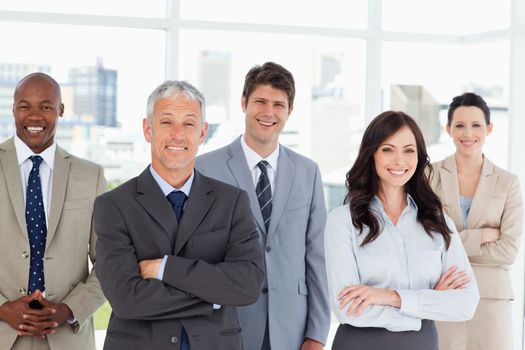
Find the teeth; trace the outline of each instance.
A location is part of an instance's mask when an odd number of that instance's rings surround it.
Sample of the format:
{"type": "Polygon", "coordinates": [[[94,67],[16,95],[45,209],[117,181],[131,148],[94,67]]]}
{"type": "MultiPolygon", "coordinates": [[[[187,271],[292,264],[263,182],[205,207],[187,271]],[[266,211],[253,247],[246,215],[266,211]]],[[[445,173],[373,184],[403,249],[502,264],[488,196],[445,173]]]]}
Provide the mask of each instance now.
{"type": "Polygon", "coordinates": [[[264,125],[265,126],[272,126],[276,123],[272,122],[269,122],[261,120],[258,120],[260,124],[264,125]]]}
{"type": "Polygon", "coordinates": [[[26,126],[26,130],[30,132],[31,133],[36,133],[40,132],[45,128],[41,127],[28,126],[27,128],[26,126]]]}
{"type": "Polygon", "coordinates": [[[177,151],[182,151],[186,149],[186,147],[176,146],[167,146],[167,149],[177,151]]]}
{"type": "Polygon", "coordinates": [[[406,171],[404,170],[397,171],[395,170],[390,170],[388,171],[394,175],[400,176],[405,174],[406,171]]]}

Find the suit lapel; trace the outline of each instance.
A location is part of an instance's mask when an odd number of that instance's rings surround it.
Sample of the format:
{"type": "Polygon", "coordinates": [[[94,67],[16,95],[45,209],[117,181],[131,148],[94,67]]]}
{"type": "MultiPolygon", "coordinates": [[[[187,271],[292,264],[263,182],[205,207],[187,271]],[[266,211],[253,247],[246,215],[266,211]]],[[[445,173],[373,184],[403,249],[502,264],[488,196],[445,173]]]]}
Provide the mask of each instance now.
{"type": "Polygon", "coordinates": [[[246,191],[249,197],[250,203],[255,220],[259,228],[260,232],[266,232],[266,230],[255,191],[250,170],[247,164],[246,158],[242,149],[240,138],[239,138],[233,142],[228,149],[231,157],[227,162],[230,171],[236,182],[236,186],[246,191]]]}
{"type": "Polygon", "coordinates": [[[481,174],[467,219],[468,227],[478,227],[484,211],[490,204],[490,200],[492,197],[497,180],[497,176],[494,172],[494,166],[485,156],[481,174]]]}
{"type": "Polygon", "coordinates": [[[165,197],[162,191],[150,172],[149,167],[148,167],[137,177],[137,193],[136,200],[163,229],[170,242],[173,244],[173,240],[174,234],[177,230],[177,222],[175,214],[169,202],[165,197]]]}
{"type": "Polygon", "coordinates": [[[53,183],[48,222],[47,239],[46,247],[49,247],[50,243],[52,240],[56,231],[64,203],[65,199],[66,190],[69,178],[70,164],[69,158],[70,156],[67,152],[60,147],[57,146],[55,156],[53,174],[53,183]]]}
{"type": "Polygon", "coordinates": [[[199,225],[207,214],[215,199],[215,197],[210,194],[212,190],[205,178],[195,170],[195,175],[190,192],[184,213],[180,222],[176,240],[174,254],[177,255],[184,246],[191,235],[199,225]]]}
{"type": "Polygon", "coordinates": [[[27,230],[26,226],[23,193],[20,177],[20,174],[13,137],[1,145],[5,152],[0,152],[0,160],[5,171],[5,178],[9,195],[18,224],[19,224],[20,230],[26,240],[28,240],[27,230]]]}
{"type": "Polygon", "coordinates": [[[294,176],[294,165],[287,153],[284,147],[279,146],[280,150],[277,166],[277,170],[275,180],[275,188],[273,192],[272,211],[270,222],[269,231],[270,236],[275,231],[280,220],[284,212],[290,193],[294,176]]]}
{"type": "Polygon", "coordinates": [[[448,207],[448,214],[457,225],[458,232],[463,230],[462,223],[460,202],[459,195],[459,184],[457,174],[457,169],[454,155],[453,155],[446,158],[439,169],[442,185],[442,189],[444,194],[443,198],[448,201],[442,203],[448,207]]]}

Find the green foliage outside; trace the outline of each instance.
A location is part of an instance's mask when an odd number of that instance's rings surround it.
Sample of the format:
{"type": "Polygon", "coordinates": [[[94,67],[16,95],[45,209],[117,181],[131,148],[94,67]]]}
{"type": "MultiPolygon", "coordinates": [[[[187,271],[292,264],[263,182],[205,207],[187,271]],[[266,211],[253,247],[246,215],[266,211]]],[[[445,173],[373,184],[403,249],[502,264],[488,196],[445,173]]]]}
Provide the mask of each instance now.
{"type": "Polygon", "coordinates": [[[106,330],[108,325],[109,319],[111,312],[111,307],[107,301],[101,308],[97,310],[94,316],[95,324],[95,329],[98,330],[106,330]]]}

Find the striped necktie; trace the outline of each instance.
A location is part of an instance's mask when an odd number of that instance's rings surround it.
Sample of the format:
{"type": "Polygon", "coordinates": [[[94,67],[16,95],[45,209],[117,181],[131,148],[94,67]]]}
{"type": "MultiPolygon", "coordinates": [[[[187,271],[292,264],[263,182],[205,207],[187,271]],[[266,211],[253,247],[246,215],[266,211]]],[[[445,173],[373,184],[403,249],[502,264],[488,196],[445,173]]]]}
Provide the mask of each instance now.
{"type": "Polygon", "coordinates": [[[267,233],[268,231],[272,209],[272,195],[270,182],[268,176],[267,170],[268,162],[263,160],[258,163],[257,165],[261,171],[256,187],[256,192],[264,223],[267,233]]]}

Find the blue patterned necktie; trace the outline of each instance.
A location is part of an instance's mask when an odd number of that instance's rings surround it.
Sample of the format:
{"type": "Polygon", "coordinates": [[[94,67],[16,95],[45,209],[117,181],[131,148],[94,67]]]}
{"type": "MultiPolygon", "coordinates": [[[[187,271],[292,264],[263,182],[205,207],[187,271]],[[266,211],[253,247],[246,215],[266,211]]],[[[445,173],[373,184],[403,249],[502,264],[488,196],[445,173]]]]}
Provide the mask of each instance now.
{"type": "Polygon", "coordinates": [[[30,157],[33,163],[33,166],[30,173],[26,193],[26,210],[25,214],[26,220],[26,224],[30,246],[30,262],[28,291],[31,293],[38,289],[43,292],[45,291],[44,268],[44,255],[46,244],[47,229],[42,192],[39,167],[43,160],[41,156],[36,155],[30,157]]]}
{"type": "MultiPolygon", "coordinates": [[[[168,194],[167,198],[176,214],[177,222],[180,222],[183,213],[184,205],[187,199],[185,192],[175,190],[168,194]]],[[[180,350],[189,350],[189,340],[186,332],[183,327],[181,330],[181,345],[180,350]]]]}
{"type": "Polygon", "coordinates": [[[272,196],[270,182],[268,177],[267,170],[268,162],[263,160],[258,163],[257,165],[261,171],[256,187],[256,193],[260,207],[261,213],[265,224],[266,232],[268,232],[272,209],[272,196]]]}

